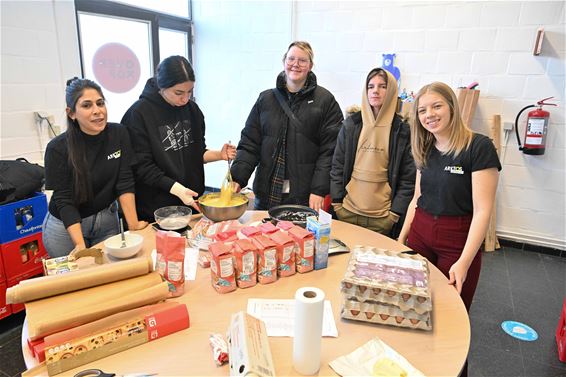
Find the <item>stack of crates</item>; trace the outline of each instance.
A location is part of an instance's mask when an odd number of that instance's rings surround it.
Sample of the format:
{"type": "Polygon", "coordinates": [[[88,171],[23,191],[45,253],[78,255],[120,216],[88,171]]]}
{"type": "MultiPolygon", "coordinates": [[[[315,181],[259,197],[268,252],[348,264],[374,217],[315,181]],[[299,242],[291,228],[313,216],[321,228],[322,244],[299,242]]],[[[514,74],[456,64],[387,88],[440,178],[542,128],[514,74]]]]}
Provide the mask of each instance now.
{"type": "Polygon", "coordinates": [[[45,193],[35,193],[32,197],[0,206],[0,319],[25,309],[23,304],[6,304],[5,299],[6,289],[17,284],[23,280],[43,274],[42,259],[48,257],[42,241],[42,224],[47,212],[47,201],[45,193]]]}

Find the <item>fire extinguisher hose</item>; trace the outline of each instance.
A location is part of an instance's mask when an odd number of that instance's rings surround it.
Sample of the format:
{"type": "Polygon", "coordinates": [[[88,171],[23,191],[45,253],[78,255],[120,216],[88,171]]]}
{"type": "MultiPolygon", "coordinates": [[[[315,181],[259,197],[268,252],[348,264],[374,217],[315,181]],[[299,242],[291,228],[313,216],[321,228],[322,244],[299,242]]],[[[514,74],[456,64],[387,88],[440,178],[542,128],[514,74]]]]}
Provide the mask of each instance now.
{"type": "Polygon", "coordinates": [[[518,129],[518,122],[521,114],[527,109],[538,106],[533,104],[531,105],[529,105],[520,110],[516,117],[515,122],[515,129],[519,150],[523,150],[522,144],[521,143],[519,134],[518,129]]]}

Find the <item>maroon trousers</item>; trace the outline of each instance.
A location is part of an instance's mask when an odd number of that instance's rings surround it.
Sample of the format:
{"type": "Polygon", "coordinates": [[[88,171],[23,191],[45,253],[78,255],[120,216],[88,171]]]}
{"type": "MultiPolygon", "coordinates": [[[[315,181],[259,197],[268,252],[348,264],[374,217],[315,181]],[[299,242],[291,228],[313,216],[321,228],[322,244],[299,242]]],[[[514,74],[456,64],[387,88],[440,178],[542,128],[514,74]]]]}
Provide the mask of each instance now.
{"type": "MultiPolygon", "coordinates": [[[[407,245],[412,249],[428,259],[432,263],[449,279],[449,268],[457,261],[461,254],[465,244],[472,219],[472,215],[464,216],[435,216],[427,213],[417,207],[415,214],[410,230],[407,241],[407,245]]],[[[478,251],[471,265],[468,270],[466,278],[462,288],[461,297],[469,313],[470,308],[480,275],[481,263],[481,252],[478,251]]]]}

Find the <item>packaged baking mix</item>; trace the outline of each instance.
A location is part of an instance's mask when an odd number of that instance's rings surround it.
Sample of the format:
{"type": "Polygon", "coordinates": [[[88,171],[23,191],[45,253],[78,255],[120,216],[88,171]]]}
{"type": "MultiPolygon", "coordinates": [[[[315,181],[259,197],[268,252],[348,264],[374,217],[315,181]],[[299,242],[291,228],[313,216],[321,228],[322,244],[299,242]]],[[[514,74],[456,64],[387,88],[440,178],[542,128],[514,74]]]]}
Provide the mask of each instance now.
{"type": "Polygon", "coordinates": [[[156,269],[165,280],[169,283],[169,287],[172,297],[176,297],[182,295],[184,291],[185,276],[184,271],[185,247],[186,239],[176,232],[172,231],[164,231],[158,230],[156,237],[156,250],[157,254],[156,261],[156,269]]]}
{"type": "Polygon", "coordinates": [[[237,286],[240,288],[248,288],[256,285],[257,279],[256,269],[257,267],[257,262],[256,246],[248,239],[235,240],[232,252],[235,261],[236,279],[237,286]]]}
{"type": "Polygon", "coordinates": [[[282,220],[277,222],[276,227],[285,232],[286,232],[291,228],[295,226],[294,222],[282,220]]]}
{"type": "Polygon", "coordinates": [[[228,220],[226,221],[218,222],[211,225],[207,228],[205,235],[210,238],[213,238],[215,234],[219,233],[228,232],[228,234],[234,231],[234,233],[241,229],[243,225],[236,220],[228,220]]]}
{"type": "Polygon", "coordinates": [[[270,222],[264,222],[266,223],[262,223],[259,227],[262,233],[264,234],[268,234],[268,235],[278,231],[279,229],[276,227],[270,222]]]}
{"type": "Polygon", "coordinates": [[[295,260],[294,253],[295,243],[291,237],[281,231],[277,231],[277,232],[269,234],[269,238],[276,244],[277,256],[278,276],[283,277],[294,275],[296,270],[295,265],[295,260]]]}
{"type": "Polygon", "coordinates": [[[257,227],[253,226],[247,226],[245,227],[244,227],[240,230],[241,234],[248,238],[251,238],[256,236],[262,234],[261,230],[257,227]]]}
{"type": "Polygon", "coordinates": [[[276,243],[267,236],[260,234],[253,238],[252,241],[257,248],[258,261],[257,262],[257,277],[260,284],[267,284],[277,281],[277,256],[276,243]]]}
{"type": "Polygon", "coordinates": [[[302,227],[294,226],[288,230],[288,235],[294,240],[296,245],[295,252],[295,260],[297,272],[302,273],[308,272],[313,270],[314,254],[314,237],[312,233],[302,227]]]}
{"type": "Polygon", "coordinates": [[[233,246],[218,242],[209,244],[209,249],[211,256],[210,266],[211,270],[211,283],[215,290],[220,293],[227,293],[237,289],[236,283],[235,272],[231,251],[233,246]]]}
{"type": "Polygon", "coordinates": [[[307,218],[306,229],[314,234],[314,268],[315,270],[327,268],[331,227],[330,223],[325,221],[321,215],[319,218],[311,216],[307,218]]]}
{"type": "Polygon", "coordinates": [[[238,238],[236,234],[238,232],[234,229],[224,231],[214,234],[213,239],[214,241],[231,242],[236,241],[238,238]]]}

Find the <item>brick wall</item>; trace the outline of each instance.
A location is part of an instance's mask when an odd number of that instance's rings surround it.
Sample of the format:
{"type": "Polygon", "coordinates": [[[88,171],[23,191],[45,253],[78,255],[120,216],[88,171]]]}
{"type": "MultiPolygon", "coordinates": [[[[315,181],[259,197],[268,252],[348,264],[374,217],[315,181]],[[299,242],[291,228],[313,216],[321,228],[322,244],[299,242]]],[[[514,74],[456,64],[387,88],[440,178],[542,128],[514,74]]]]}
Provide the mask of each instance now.
{"type": "Polygon", "coordinates": [[[49,140],[46,121],[40,129],[34,118],[34,111],[41,111],[54,116],[56,124],[65,129],[65,110],[64,91],[66,79],[75,76],[80,76],[80,64],[73,1],[0,1],[1,67],[0,87],[1,91],[0,128],[0,159],[14,159],[18,157],[25,157],[33,161],[42,161],[45,147],[49,140]]]}
{"type": "MultiPolygon", "coordinates": [[[[546,155],[542,156],[527,156],[518,151],[514,134],[510,134],[502,149],[503,168],[498,189],[498,234],[503,237],[536,244],[566,249],[565,158],[565,21],[563,1],[503,2],[464,2],[297,1],[199,1],[193,1],[196,42],[194,52],[196,75],[196,98],[206,117],[208,146],[215,149],[228,140],[236,143],[247,116],[259,93],[274,86],[276,76],[282,69],[281,59],[287,45],[294,39],[306,39],[314,46],[315,70],[321,85],[332,91],[343,109],[360,101],[363,80],[370,68],[382,65],[382,53],[397,53],[395,64],[401,71],[401,88],[417,91],[421,86],[432,81],[444,81],[454,88],[475,81],[480,83],[481,96],[472,126],[478,132],[487,133],[494,114],[500,114],[504,122],[513,121],[520,108],[553,95],[560,107],[550,108],[551,116],[546,155]],[[536,30],[543,25],[546,32],[541,56],[532,56],[536,30]]],[[[15,158],[23,155],[35,159],[41,158],[41,147],[32,113],[36,110],[47,110],[54,114],[58,123],[64,123],[64,79],[80,73],[73,6],[71,1],[0,1],[2,20],[1,140],[0,158],[15,158]]],[[[206,166],[207,186],[219,186],[226,170],[226,164],[214,163],[206,166]]],[[[519,128],[524,131],[524,120],[519,128]]]]}

